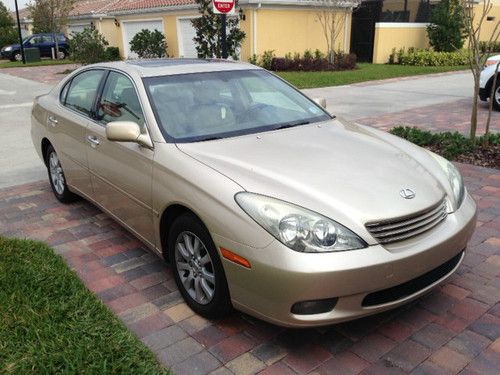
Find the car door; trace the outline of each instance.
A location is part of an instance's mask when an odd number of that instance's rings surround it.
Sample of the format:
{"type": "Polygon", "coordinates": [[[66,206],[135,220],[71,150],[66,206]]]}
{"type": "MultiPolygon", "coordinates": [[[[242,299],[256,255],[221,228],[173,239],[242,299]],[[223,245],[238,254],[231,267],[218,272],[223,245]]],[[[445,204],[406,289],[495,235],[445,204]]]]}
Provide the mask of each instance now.
{"type": "Polygon", "coordinates": [[[86,137],[92,111],[99,87],[104,76],[105,70],[92,69],[86,70],[75,76],[65,84],[55,105],[48,108],[46,121],[52,143],[59,157],[64,170],[67,184],[85,195],[92,197],[92,187],[88,168],[87,155],[88,142],[86,137]]]}
{"type": "Polygon", "coordinates": [[[91,122],[87,130],[88,147],[87,151],[89,168],[96,202],[114,215],[130,229],[152,246],[155,246],[154,235],[152,201],[152,165],[154,153],[152,149],[141,146],[137,143],[109,141],[106,137],[106,125],[113,121],[132,121],[137,123],[146,135],[147,130],[141,105],[134,85],[131,79],[124,74],[114,71],[110,71],[102,88],[101,94],[97,102],[95,121],[91,122]]]}
{"type": "Polygon", "coordinates": [[[55,43],[52,35],[48,34],[46,34],[41,36],[41,40],[38,46],[39,46],[40,52],[41,57],[52,57],[52,49],[55,45],[55,43]]]}

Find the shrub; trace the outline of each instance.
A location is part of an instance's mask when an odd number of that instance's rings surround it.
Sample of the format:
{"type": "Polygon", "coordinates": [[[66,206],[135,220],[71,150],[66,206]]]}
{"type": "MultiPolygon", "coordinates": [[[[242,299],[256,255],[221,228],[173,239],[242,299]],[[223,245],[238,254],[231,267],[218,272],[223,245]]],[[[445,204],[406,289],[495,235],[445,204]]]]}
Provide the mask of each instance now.
{"type": "Polygon", "coordinates": [[[336,52],[335,55],[333,64],[330,63],[324,54],[315,52],[314,56],[310,51],[306,51],[302,58],[296,53],[292,59],[291,54],[287,53],[284,58],[272,58],[271,65],[271,70],[276,71],[324,71],[349,70],[356,68],[356,56],[353,54],[346,54],[342,52],[336,52]]]}
{"type": "Polygon", "coordinates": [[[258,58],[256,54],[253,54],[252,56],[248,58],[248,62],[251,64],[256,65],[258,65],[258,58]]]}
{"type": "Polygon", "coordinates": [[[259,66],[260,66],[265,69],[270,70],[271,70],[272,62],[273,58],[275,57],[274,50],[268,50],[264,51],[259,61],[259,66]]]}
{"type": "Polygon", "coordinates": [[[430,50],[421,50],[409,47],[408,52],[401,50],[396,54],[397,60],[395,63],[403,65],[422,66],[459,66],[468,64],[468,55],[466,50],[461,50],[453,52],[438,52],[430,50]]]}
{"type": "Polygon", "coordinates": [[[479,47],[482,53],[493,52],[500,52],[500,43],[499,41],[495,42],[494,41],[490,42],[482,41],[479,43],[479,47]]]}
{"type": "Polygon", "coordinates": [[[70,56],[73,61],[84,64],[90,64],[105,61],[107,61],[106,46],[109,44],[106,40],[96,29],[86,28],[83,32],[71,33],[72,38],[69,41],[69,46],[70,56]]]}
{"type": "Polygon", "coordinates": [[[105,49],[106,60],[109,61],[114,61],[121,60],[119,49],[118,47],[109,47],[105,49]]]}
{"type": "Polygon", "coordinates": [[[131,51],[136,53],[141,58],[159,58],[167,56],[167,43],[164,34],[157,30],[151,31],[147,29],[143,29],[135,35],[130,42],[130,47],[131,51]]]}
{"type": "Polygon", "coordinates": [[[452,52],[461,49],[464,43],[464,22],[462,12],[461,0],[441,0],[431,12],[429,19],[429,26],[427,26],[427,32],[430,44],[435,51],[444,52],[452,52]]]}
{"type": "Polygon", "coordinates": [[[0,49],[6,45],[15,44],[19,43],[19,38],[17,33],[15,29],[11,26],[7,26],[3,27],[0,27],[0,49]]]}

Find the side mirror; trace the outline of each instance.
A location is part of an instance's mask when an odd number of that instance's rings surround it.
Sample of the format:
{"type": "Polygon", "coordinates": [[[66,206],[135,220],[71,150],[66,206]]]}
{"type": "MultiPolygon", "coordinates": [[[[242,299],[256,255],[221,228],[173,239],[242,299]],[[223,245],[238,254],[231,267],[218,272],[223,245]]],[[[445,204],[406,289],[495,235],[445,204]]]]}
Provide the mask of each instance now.
{"type": "Polygon", "coordinates": [[[321,97],[317,97],[319,98],[313,98],[313,101],[319,105],[323,108],[326,109],[327,105],[326,103],[326,99],[321,97]]]}
{"type": "Polygon", "coordinates": [[[109,122],[106,126],[106,135],[107,139],[111,141],[126,142],[135,142],[144,147],[153,148],[153,145],[148,135],[141,134],[140,126],[136,123],[131,121],[115,121],[113,122],[109,122]]]}

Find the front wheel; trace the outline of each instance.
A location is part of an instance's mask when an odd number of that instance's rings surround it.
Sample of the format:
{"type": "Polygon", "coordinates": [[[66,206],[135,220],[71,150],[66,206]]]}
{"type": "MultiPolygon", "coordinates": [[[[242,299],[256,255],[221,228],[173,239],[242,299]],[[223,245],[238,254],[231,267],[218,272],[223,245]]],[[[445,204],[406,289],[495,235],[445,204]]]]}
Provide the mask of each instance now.
{"type": "Polygon", "coordinates": [[[232,310],[226,278],[218,253],[208,231],[200,220],[191,214],[184,214],[175,220],[169,232],[168,241],[169,258],[171,262],[176,283],[187,304],[197,313],[209,319],[220,318],[226,315],[232,310]]]}
{"type": "Polygon", "coordinates": [[[54,149],[52,145],[49,145],[46,152],[46,163],[48,172],[49,180],[52,190],[54,194],[59,201],[63,203],[68,203],[72,202],[78,198],[75,194],[70,191],[67,185],[63,170],[61,165],[57,154],[54,149]]]}

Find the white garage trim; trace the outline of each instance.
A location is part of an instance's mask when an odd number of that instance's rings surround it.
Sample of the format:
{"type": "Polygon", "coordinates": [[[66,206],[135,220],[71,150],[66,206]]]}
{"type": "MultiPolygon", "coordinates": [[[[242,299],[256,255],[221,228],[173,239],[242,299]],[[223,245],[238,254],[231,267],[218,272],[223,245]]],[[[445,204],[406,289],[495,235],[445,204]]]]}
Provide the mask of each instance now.
{"type": "Polygon", "coordinates": [[[121,28],[120,26],[123,46],[123,51],[124,57],[125,59],[129,58],[129,54],[130,48],[125,29],[127,24],[139,24],[143,22],[160,22],[161,24],[161,30],[158,30],[164,35],[165,35],[163,18],[147,18],[149,19],[129,20],[120,20],[121,28]]]}
{"type": "Polygon", "coordinates": [[[176,18],[177,40],[178,46],[178,57],[185,57],[185,52],[184,47],[182,30],[181,23],[182,20],[192,20],[200,17],[198,16],[179,16],[177,17],[176,18]]]}

